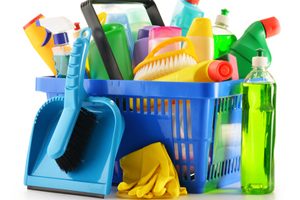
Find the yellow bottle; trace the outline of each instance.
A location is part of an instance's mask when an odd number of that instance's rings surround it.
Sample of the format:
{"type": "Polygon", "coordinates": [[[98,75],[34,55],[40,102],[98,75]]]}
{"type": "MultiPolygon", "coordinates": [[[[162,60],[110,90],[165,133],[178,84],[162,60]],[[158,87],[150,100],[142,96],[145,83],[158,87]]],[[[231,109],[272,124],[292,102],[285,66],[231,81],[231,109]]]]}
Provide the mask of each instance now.
{"type": "Polygon", "coordinates": [[[191,26],[187,34],[187,38],[191,40],[194,45],[196,53],[200,62],[208,60],[212,60],[214,56],[214,42],[212,28],[210,19],[206,18],[195,18],[193,21],[191,26]]]}
{"type": "Polygon", "coordinates": [[[23,28],[26,34],[32,45],[47,65],[54,75],[56,75],[55,64],[54,60],[53,59],[53,54],[52,49],[54,46],[54,42],[52,37],[49,42],[44,46],[42,46],[43,41],[44,43],[46,33],[45,28],[41,27],[38,27],[35,22],[40,19],[45,17],[41,14],[40,14],[25,25],[23,28]]]}
{"type": "Polygon", "coordinates": [[[220,60],[211,60],[207,61],[204,61],[199,63],[194,66],[184,68],[178,71],[159,78],[154,80],[157,81],[180,82],[218,82],[222,81],[227,80],[231,78],[233,70],[231,65],[229,62],[220,60]]]}

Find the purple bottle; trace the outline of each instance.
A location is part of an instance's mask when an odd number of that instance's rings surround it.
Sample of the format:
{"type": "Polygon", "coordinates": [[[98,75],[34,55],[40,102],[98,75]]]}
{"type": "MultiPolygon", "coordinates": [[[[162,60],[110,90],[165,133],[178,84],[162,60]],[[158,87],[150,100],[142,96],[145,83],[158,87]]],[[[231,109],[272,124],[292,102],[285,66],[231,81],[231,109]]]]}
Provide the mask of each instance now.
{"type": "Polygon", "coordinates": [[[157,26],[145,26],[145,27],[139,30],[138,33],[138,38],[136,42],[135,43],[133,53],[133,67],[137,66],[139,63],[143,61],[148,54],[148,45],[149,33],[152,28],[159,27],[157,26]]]}

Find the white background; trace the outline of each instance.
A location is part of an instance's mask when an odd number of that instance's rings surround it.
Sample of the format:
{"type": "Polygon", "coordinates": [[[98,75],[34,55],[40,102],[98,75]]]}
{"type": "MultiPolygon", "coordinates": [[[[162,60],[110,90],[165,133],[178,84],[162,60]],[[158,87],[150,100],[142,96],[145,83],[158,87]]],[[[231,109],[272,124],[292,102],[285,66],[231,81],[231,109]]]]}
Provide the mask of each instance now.
{"type": "MultiPolygon", "coordinates": [[[[16,1],[1,1],[0,12],[1,18],[0,44],[2,48],[1,55],[1,70],[3,70],[0,80],[1,93],[0,106],[1,119],[0,124],[1,131],[0,148],[1,161],[0,170],[0,199],[49,199],[86,199],[88,198],[42,192],[27,191],[23,183],[23,178],[28,144],[34,117],[38,109],[46,99],[44,94],[35,92],[35,77],[52,74],[30,44],[22,28],[27,22],[40,13],[48,17],[65,16],[74,21],[84,22],[80,7],[81,0],[18,0],[16,1]]],[[[214,20],[220,9],[224,7],[230,9],[231,23],[230,28],[239,38],[248,26],[253,22],[268,17],[275,16],[281,21],[282,31],[278,36],[269,39],[268,43],[273,55],[273,62],[270,70],[278,83],[277,102],[277,129],[275,157],[276,165],[276,189],[272,195],[264,196],[247,196],[239,195],[237,190],[222,191],[217,195],[203,195],[182,197],[182,199],[188,198],[207,199],[244,199],[248,200],[255,199],[261,200],[268,199],[275,199],[279,200],[291,198],[297,199],[299,188],[299,159],[300,135],[299,126],[300,122],[299,95],[299,75],[300,71],[299,54],[300,45],[299,38],[299,10],[298,1],[287,0],[283,1],[274,0],[201,0],[200,5],[206,16],[214,20]]],[[[176,0],[155,0],[166,24],[170,22],[171,13],[175,6],[176,0]]]]}

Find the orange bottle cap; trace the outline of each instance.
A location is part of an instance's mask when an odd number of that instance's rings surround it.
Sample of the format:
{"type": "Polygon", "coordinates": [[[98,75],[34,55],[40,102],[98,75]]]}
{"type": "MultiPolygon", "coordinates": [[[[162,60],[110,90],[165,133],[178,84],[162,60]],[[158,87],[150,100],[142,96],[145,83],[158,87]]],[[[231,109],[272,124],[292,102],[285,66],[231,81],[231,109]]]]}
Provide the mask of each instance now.
{"type": "Polygon", "coordinates": [[[211,79],[216,82],[218,82],[222,81],[227,80],[232,77],[233,69],[230,63],[226,61],[217,60],[212,62],[211,63],[208,68],[208,74],[211,79]]]}
{"type": "Polygon", "coordinates": [[[270,18],[269,18],[261,20],[259,21],[263,24],[265,31],[267,39],[268,38],[278,34],[280,31],[280,24],[277,18],[273,17],[272,17],[270,18]]]}

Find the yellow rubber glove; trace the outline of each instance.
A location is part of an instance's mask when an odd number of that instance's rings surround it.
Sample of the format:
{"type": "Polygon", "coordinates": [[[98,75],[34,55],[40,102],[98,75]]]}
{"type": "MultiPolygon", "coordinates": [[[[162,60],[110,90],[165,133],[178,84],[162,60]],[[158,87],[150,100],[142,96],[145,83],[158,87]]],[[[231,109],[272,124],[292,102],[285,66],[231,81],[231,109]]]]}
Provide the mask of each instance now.
{"type": "Polygon", "coordinates": [[[165,156],[162,152],[161,143],[154,143],[139,150],[129,154],[125,156],[120,160],[120,164],[123,171],[123,182],[130,184],[136,182],[140,185],[147,183],[153,175],[157,168],[160,167],[161,169],[159,180],[164,179],[168,179],[168,162],[165,158],[165,156]]]}
{"type": "Polygon", "coordinates": [[[170,177],[174,177],[173,178],[170,182],[168,182],[166,186],[167,192],[169,194],[173,197],[178,197],[180,195],[187,195],[187,191],[185,187],[180,187],[178,175],[176,170],[165,148],[165,146],[163,146],[163,149],[166,156],[167,157],[170,169],[170,177]]]}
{"type": "Polygon", "coordinates": [[[119,196],[123,197],[127,190],[130,198],[138,197],[137,198],[158,198],[178,197],[181,192],[177,173],[171,160],[164,146],[160,143],[155,143],[150,145],[132,153],[125,156],[120,160],[120,164],[123,171],[123,182],[119,184],[118,188],[119,192],[119,196]]]}

